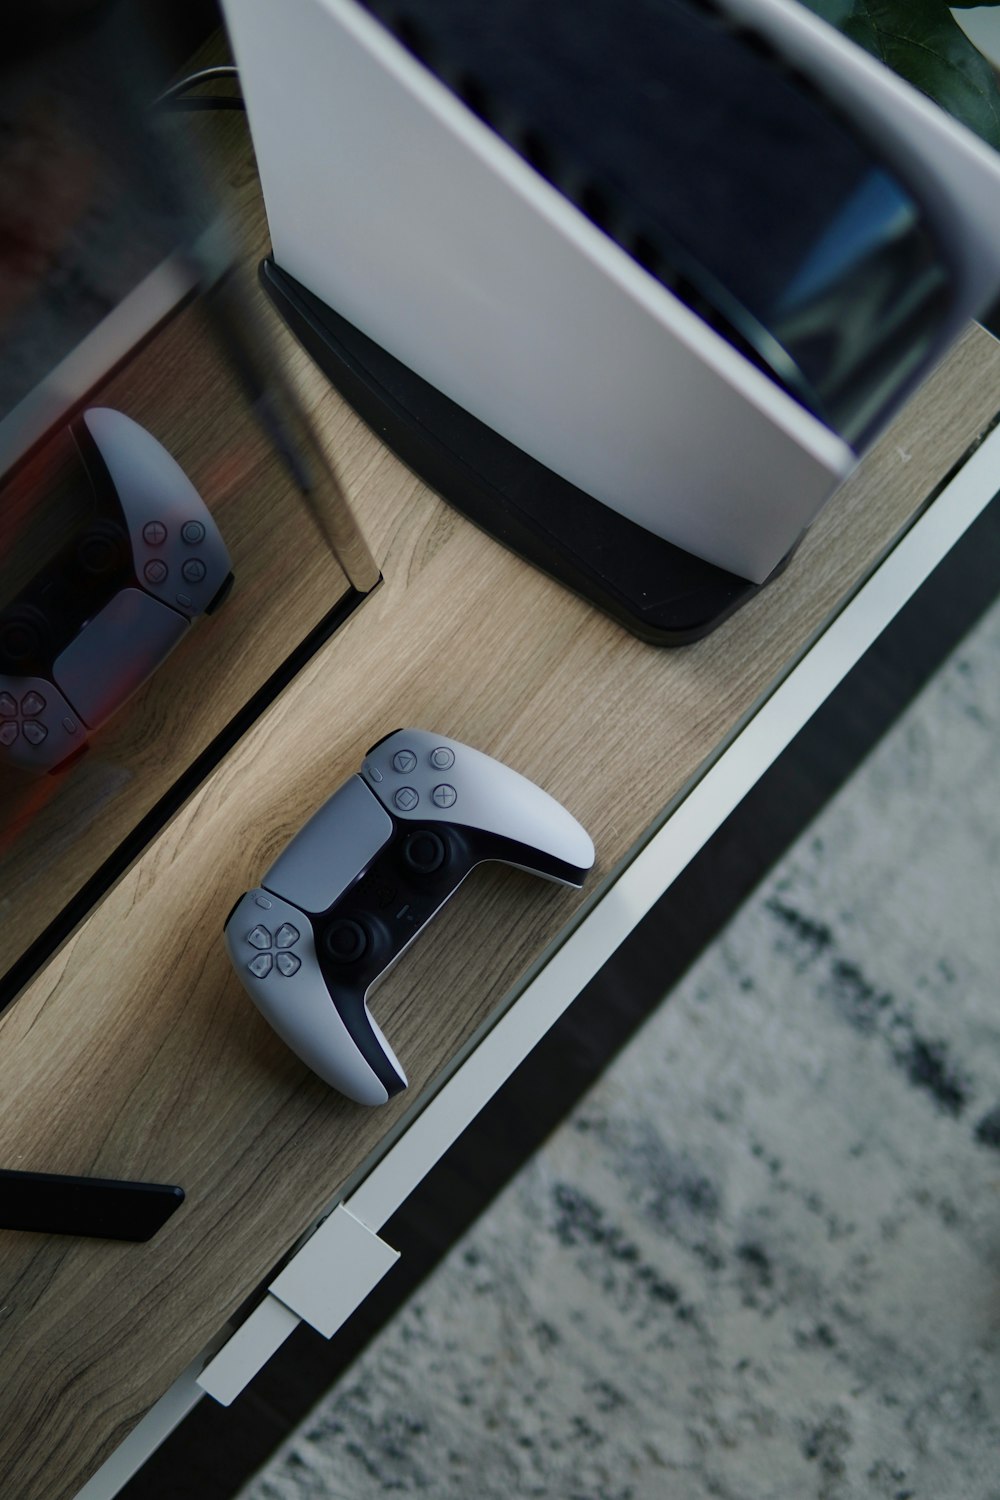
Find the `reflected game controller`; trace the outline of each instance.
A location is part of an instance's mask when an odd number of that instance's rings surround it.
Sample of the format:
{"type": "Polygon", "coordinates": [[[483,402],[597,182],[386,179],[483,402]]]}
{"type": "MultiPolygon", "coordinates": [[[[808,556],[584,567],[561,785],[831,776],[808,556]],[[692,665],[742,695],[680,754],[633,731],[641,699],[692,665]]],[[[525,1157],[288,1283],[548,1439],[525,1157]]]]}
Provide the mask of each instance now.
{"type": "Polygon", "coordinates": [[[96,501],[95,517],[62,548],[0,615],[0,762],[39,772],[58,768],[84,749],[89,732],[104,723],[145,680],[179,642],[197,616],[214,611],[226,596],[233,581],[227,549],[207,507],[183,470],[155,438],[127,416],[105,407],[86,410],[72,429],[96,501]]]}
{"type": "Polygon", "coordinates": [[[565,808],[531,781],[481,752],[439,735],[409,728],[391,733],[368,752],[361,770],[329,798],[270,867],[258,887],[240,898],[226,924],[226,945],[238,975],[254,1003],[286,1043],[326,1082],[359,1104],[380,1105],[407,1086],[406,1075],[368,1009],[371,990],[478,863],[497,860],[578,889],[594,861],[594,847],[587,833],[565,808]]]}

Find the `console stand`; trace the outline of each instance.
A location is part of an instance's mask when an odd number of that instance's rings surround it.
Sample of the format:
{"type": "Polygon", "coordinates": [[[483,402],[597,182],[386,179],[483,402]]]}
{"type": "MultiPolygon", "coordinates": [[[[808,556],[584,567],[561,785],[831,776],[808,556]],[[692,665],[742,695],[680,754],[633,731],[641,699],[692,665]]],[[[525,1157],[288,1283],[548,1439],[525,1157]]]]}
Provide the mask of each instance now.
{"type": "Polygon", "coordinates": [[[451,401],[373,342],[267,258],[260,265],[261,281],[284,320],[337,389],[366,422],[423,481],[487,533],[607,613],[640,638],[655,645],[682,645],[705,636],[761,587],[702,560],[647,531],[564,480],[451,401]]]}

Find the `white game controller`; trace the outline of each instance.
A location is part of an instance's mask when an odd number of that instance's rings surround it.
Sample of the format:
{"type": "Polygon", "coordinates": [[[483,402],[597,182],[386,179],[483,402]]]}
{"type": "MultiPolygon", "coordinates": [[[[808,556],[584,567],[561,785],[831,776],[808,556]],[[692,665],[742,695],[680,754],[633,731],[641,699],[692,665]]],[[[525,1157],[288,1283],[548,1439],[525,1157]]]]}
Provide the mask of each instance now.
{"type": "Polygon", "coordinates": [[[371,990],[478,863],[497,860],[578,889],[594,862],[594,845],[584,829],[559,803],[528,779],[481,752],[440,735],[409,728],[393,732],[369,750],[361,769],[325,802],[264,875],[260,886],[240,898],[226,922],[226,944],[238,975],[254,1003],[286,1043],[326,1082],[359,1104],[382,1105],[407,1086],[406,1075],[367,1007],[371,990]]]}

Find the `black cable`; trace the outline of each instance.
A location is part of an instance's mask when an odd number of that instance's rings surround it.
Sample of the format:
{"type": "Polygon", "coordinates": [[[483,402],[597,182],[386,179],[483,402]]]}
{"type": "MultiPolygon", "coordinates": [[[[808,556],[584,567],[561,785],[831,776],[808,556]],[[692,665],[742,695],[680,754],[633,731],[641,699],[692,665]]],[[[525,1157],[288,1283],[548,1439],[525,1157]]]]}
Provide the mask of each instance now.
{"type": "Polygon", "coordinates": [[[238,94],[228,95],[204,95],[189,99],[181,98],[189,90],[206,82],[224,79],[238,80],[238,69],[232,65],[221,65],[201,69],[185,77],[165,90],[155,101],[155,105],[184,110],[217,109],[245,109],[244,102],[238,94]]]}

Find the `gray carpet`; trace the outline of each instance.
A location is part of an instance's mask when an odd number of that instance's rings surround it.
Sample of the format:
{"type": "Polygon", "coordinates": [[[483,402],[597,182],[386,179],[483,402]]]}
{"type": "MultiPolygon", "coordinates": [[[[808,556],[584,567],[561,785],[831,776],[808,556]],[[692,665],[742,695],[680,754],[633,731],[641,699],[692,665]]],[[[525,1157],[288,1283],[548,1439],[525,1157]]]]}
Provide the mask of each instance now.
{"type": "Polygon", "coordinates": [[[996,606],[539,1153],[241,1495],[241,1500],[368,1500],[392,1494],[427,1494],[438,1500],[804,1500],[862,1496],[906,1500],[1000,1500],[1000,606],[996,606]]]}

